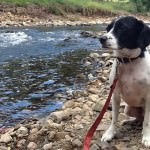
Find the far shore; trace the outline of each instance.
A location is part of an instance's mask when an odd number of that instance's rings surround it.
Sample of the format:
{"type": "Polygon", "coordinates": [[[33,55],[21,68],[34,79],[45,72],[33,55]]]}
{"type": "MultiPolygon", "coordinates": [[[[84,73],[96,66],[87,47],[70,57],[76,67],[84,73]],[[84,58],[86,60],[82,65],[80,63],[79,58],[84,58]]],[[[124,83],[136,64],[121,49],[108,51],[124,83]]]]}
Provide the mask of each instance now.
{"type": "MultiPolygon", "coordinates": [[[[10,12],[1,12],[0,15],[0,26],[1,28],[17,27],[23,27],[40,26],[70,26],[83,25],[88,26],[86,25],[103,24],[107,24],[117,16],[86,16],[82,16],[78,14],[70,14],[67,16],[58,16],[51,14],[44,18],[45,17],[39,17],[27,15],[20,15],[14,14],[10,12]]],[[[136,17],[142,20],[147,23],[150,23],[150,17],[146,16],[136,15],[136,17]]],[[[122,14],[118,15],[118,16],[122,16],[122,14]]],[[[129,14],[124,14],[127,15],[131,15],[129,14]]],[[[134,14],[133,16],[135,16],[134,14]]]]}

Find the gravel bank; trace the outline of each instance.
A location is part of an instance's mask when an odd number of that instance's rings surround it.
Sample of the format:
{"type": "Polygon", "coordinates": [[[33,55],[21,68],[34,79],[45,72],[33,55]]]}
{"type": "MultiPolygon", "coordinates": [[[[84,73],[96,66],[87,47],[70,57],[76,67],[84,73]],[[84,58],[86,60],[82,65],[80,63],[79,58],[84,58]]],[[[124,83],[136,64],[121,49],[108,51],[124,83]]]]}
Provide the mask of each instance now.
{"type": "MultiPolygon", "coordinates": [[[[83,145],[83,140],[88,129],[91,125],[95,119],[102,107],[105,101],[109,91],[108,76],[112,63],[111,53],[105,53],[101,54],[95,53],[91,53],[84,61],[85,65],[89,67],[96,63],[100,66],[95,70],[93,74],[89,74],[89,81],[86,86],[85,90],[79,91],[75,91],[72,93],[68,93],[66,102],[62,108],[52,113],[47,117],[39,120],[34,119],[30,120],[26,120],[9,129],[3,133],[0,137],[0,149],[4,150],[9,148],[13,150],[81,150],[83,145]]],[[[116,138],[109,143],[101,143],[100,139],[104,131],[109,126],[111,119],[111,103],[108,109],[91,142],[91,146],[90,150],[146,150],[141,144],[141,124],[136,123],[131,125],[132,124],[127,124],[118,128],[118,132],[116,138]]],[[[122,104],[120,111],[119,121],[118,126],[120,126],[122,119],[123,121],[126,117],[123,112],[124,105],[122,104]]]]}

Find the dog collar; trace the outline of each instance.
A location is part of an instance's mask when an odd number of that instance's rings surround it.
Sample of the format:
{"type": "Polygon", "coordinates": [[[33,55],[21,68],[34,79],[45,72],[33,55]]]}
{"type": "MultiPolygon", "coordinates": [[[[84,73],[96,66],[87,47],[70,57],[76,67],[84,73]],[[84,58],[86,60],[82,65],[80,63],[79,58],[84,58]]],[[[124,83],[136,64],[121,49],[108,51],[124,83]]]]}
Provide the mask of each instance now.
{"type": "Polygon", "coordinates": [[[139,56],[135,57],[135,58],[121,57],[117,57],[117,60],[121,63],[127,64],[128,63],[132,62],[137,59],[139,58],[143,58],[144,56],[144,52],[146,52],[142,50],[139,56]]]}

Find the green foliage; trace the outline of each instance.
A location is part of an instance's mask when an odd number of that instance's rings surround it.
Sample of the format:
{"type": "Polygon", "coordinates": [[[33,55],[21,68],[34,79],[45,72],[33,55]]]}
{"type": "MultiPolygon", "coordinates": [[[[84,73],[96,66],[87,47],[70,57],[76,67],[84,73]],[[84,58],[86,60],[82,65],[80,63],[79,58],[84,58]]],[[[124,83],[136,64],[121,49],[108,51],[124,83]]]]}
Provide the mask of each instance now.
{"type": "Polygon", "coordinates": [[[20,6],[25,6],[29,5],[34,4],[41,6],[46,6],[50,10],[48,11],[57,15],[65,15],[68,13],[73,13],[78,12],[84,15],[88,15],[99,14],[103,11],[113,12],[125,10],[125,11],[134,12],[142,12],[149,11],[150,5],[150,0],[124,0],[117,2],[104,2],[104,0],[0,0],[0,2],[5,2],[14,3],[20,6]]]}
{"type": "Polygon", "coordinates": [[[150,0],[133,0],[130,2],[134,3],[135,7],[136,5],[136,10],[139,12],[149,12],[150,10],[150,0]]]}

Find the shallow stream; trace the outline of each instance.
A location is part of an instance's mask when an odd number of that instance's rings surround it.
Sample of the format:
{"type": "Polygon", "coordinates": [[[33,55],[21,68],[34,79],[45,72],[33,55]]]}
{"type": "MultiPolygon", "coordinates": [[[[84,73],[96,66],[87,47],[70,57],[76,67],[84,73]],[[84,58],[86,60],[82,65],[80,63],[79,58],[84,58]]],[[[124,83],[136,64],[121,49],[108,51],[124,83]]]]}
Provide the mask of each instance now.
{"type": "MultiPolygon", "coordinates": [[[[100,45],[98,39],[90,38],[85,38],[80,35],[81,31],[101,31],[105,29],[105,25],[94,25],[92,26],[60,27],[44,27],[22,28],[17,29],[15,28],[1,28],[0,31],[0,127],[6,127],[14,125],[19,121],[27,118],[34,117],[39,117],[44,116],[48,114],[58,108],[62,106],[65,99],[66,99],[65,95],[66,90],[70,89],[74,90],[74,83],[77,75],[84,73],[88,70],[83,66],[82,61],[92,50],[96,50],[100,49],[100,45]]],[[[78,83],[78,87],[75,88],[80,88],[86,81],[86,80],[78,83]]]]}

